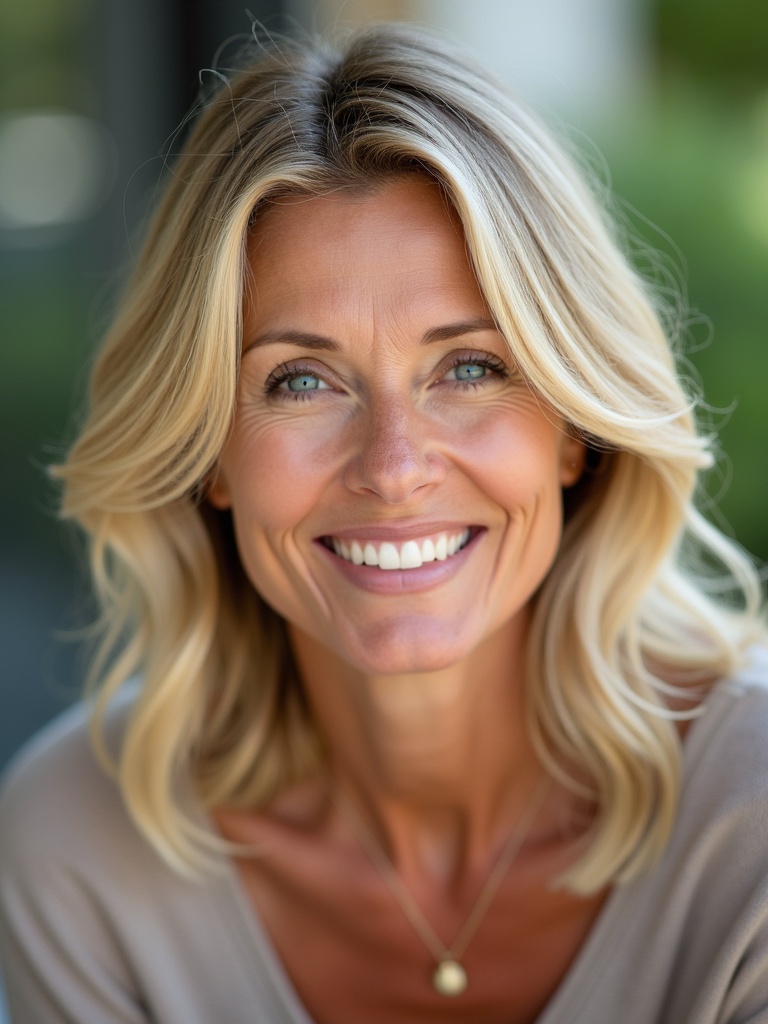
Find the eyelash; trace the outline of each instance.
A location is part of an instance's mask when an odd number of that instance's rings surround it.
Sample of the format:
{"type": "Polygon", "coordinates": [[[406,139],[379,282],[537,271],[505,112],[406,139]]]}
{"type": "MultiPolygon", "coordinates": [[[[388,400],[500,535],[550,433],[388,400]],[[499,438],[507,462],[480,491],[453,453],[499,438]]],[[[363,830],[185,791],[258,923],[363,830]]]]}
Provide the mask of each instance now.
{"type": "MultiPolygon", "coordinates": [[[[316,377],[322,379],[316,368],[306,364],[295,363],[291,364],[282,363],[271,372],[264,385],[264,391],[267,396],[278,397],[285,401],[301,401],[314,400],[313,393],[316,389],[294,392],[280,392],[280,386],[291,379],[305,375],[316,377]]],[[[489,353],[480,353],[469,356],[457,356],[450,363],[446,371],[469,365],[477,365],[491,371],[492,377],[484,377],[472,380],[452,380],[451,385],[462,390],[473,389],[487,385],[490,378],[505,379],[508,375],[508,370],[503,361],[496,356],[489,353]]]]}
{"type": "MultiPolygon", "coordinates": [[[[305,375],[321,378],[315,367],[295,363],[291,365],[282,363],[271,372],[264,385],[264,391],[267,396],[276,396],[279,391],[280,385],[291,379],[305,375]]],[[[301,401],[311,399],[311,391],[303,392],[287,392],[281,397],[285,400],[301,401]]]]}
{"type": "MultiPolygon", "coordinates": [[[[508,369],[501,359],[489,353],[482,353],[469,356],[457,356],[451,363],[448,369],[455,369],[462,366],[477,365],[491,371],[493,377],[505,379],[508,375],[508,369]]],[[[456,380],[451,383],[464,388],[482,386],[488,382],[488,376],[472,380],[456,380]]]]}

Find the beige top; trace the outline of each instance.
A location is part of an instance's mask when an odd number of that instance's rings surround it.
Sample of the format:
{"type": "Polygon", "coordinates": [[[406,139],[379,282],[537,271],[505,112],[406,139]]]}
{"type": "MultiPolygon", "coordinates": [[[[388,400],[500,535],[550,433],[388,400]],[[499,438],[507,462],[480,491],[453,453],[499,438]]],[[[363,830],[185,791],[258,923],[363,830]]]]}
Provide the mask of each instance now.
{"type": "MultiPolygon", "coordinates": [[[[83,708],[75,708],[38,736],[10,769],[0,803],[0,948],[13,1024],[311,1024],[233,869],[198,883],[182,880],[165,867],[132,826],[112,783],[97,769],[87,745],[83,708]]],[[[611,894],[577,958],[537,1024],[768,1024],[768,658],[761,655],[749,670],[716,688],[686,741],[686,777],[678,823],[664,858],[651,873],[611,894]]]]}

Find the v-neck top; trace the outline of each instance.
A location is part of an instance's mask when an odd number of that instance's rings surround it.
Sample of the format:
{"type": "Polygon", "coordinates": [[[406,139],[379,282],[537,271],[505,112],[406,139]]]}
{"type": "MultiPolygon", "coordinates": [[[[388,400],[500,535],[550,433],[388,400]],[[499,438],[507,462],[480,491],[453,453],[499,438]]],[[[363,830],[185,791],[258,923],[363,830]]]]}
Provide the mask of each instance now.
{"type": "MultiPolygon", "coordinates": [[[[87,738],[87,711],[81,704],[63,714],[32,741],[8,769],[0,798],[0,952],[12,1024],[312,1024],[231,861],[222,858],[219,871],[195,880],[183,878],[166,866],[137,830],[125,810],[118,789],[96,764],[87,738]]],[[[685,741],[683,790],[674,833],[659,864],[635,881],[615,888],[604,904],[584,944],[536,1024],[768,1024],[768,655],[757,653],[749,669],[715,687],[685,741]]],[[[110,727],[121,728],[117,709],[110,727]]]]}

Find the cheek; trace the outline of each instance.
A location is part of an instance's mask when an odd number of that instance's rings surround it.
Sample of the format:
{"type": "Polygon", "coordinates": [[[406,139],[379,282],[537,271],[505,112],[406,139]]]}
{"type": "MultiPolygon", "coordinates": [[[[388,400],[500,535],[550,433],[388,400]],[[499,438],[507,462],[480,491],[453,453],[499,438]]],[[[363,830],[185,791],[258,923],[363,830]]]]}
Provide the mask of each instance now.
{"type": "Polygon", "coordinates": [[[230,486],[232,510],[236,522],[269,530],[287,529],[296,525],[312,510],[334,473],[332,447],[321,431],[305,429],[284,429],[274,426],[260,431],[251,431],[244,441],[236,437],[221,463],[230,486]]]}
{"type": "Polygon", "coordinates": [[[557,427],[539,415],[501,415],[484,417],[464,438],[461,457],[466,473],[474,478],[486,495],[510,513],[534,506],[552,508],[559,518],[561,505],[560,464],[560,441],[563,436],[557,427]]]}

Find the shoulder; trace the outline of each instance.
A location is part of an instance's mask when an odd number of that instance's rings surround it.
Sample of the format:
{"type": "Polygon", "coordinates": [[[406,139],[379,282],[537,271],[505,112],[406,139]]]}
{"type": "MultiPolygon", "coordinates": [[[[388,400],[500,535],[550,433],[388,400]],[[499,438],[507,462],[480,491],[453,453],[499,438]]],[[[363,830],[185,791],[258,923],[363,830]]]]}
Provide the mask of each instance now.
{"type": "Polygon", "coordinates": [[[731,677],[723,680],[713,689],[703,706],[701,716],[691,730],[685,744],[685,768],[689,782],[703,771],[710,775],[713,784],[720,780],[723,792],[736,786],[741,791],[768,792],[768,648],[751,648],[745,666],[731,677]]]}
{"type": "Polygon", "coordinates": [[[768,651],[752,650],[743,668],[713,687],[685,738],[682,789],[674,825],[668,844],[654,866],[630,882],[618,886],[581,956],[580,965],[562,996],[568,996],[567,1012],[561,1019],[699,1024],[765,1020],[768,1003],[768,708],[768,651]]]}
{"type": "Polygon", "coordinates": [[[724,891],[730,886],[740,887],[745,900],[754,899],[758,889],[762,892],[760,903],[768,911],[768,875],[765,852],[768,847],[768,651],[751,650],[748,664],[730,678],[722,681],[712,690],[684,745],[684,776],[676,827],[672,838],[671,851],[679,853],[681,870],[690,878],[698,871],[724,891]]]}
{"type": "Polygon", "coordinates": [[[635,1019],[710,1024],[720,1021],[763,1020],[768,1004],[768,708],[768,651],[754,648],[743,668],[714,687],[684,742],[684,777],[676,822],[666,850],[655,867],[628,885],[615,905],[614,923],[625,937],[616,940],[613,964],[614,997],[638,1001],[635,1019]]]}
{"type": "MultiPolygon", "coordinates": [[[[90,714],[88,705],[80,703],[57,717],[22,748],[7,768],[0,784],[0,867],[9,859],[36,857],[36,851],[56,851],[60,859],[70,854],[80,857],[90,844],[103,842],[105,836],[117,830],[125,831],[128,821],[117,786],[98,762],[91,748],[88,725],[90,714]]],[[[130,702],[122,698],[111,711],[107,723],[107,738],[117,747],[130,702]]]]}
{"type": "MultiPolygon", "coordinates": [[[[131,991],[132,982],[115,925],[121,915],[130,914],[144,886],[125,886],[126,876],[137,869],[148,882],[159,873],[150,867],[149,851],[125,811],[117,785],[101,767],[91,749],[88,734],[89,707],[80,704],[61,715],[28,743],[7,768],[0,786],[0,948],[11,1010],[21,1020],[140,1020],[131,991]]],[[[106,730],[117,742],[128,705],[119,700],[111,712],[106,730]]]]}
{"type": "MultiPolygon", "coordinates": [[[[270,953],[242,903],[242,893],[228,862],[221,861],[225,870],[190,879],[171,869],[135,826],[124,805],[118,784],[103,770],[90,747],[88,705],[79,705],[56,719],[23,749],[8,769],[0,787],[0,953],[13,1019],[61,1024],[73,1021],[107,1021],[134,1024],[163,1019],[195,1024],[244,1020],[255,1012],[258,1019],[279,1019],[279,1012],[259,1011],[280,1002],[274,991],[270,953]]],[[[115,700],[106,723],[108,745],[117,752],[133,701],[115,700]]]]}
{"type": "MultiPolygon", "coordinates": [[[[115,879],[149,881],[165,874],[161,860],[136,827],[125,806],[119,786],[99,762],[91,746],[89,731],[91,706],[83,702],[66,711],[33,737],[11,762],[0,781],[0,917],[9,906],[56,904],[72,912],[87,903],[94,906],[120,901],[120,888],[115,879]]],[[[130,691],[112,702],[105,721],[105,736],[110,752],[117,752],[134,697],[130,691]]]]}

